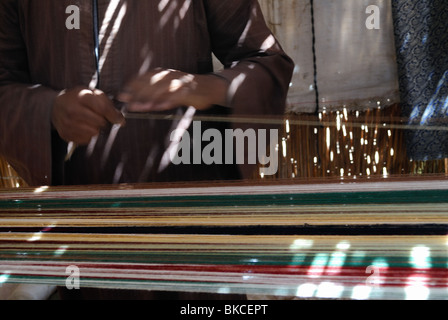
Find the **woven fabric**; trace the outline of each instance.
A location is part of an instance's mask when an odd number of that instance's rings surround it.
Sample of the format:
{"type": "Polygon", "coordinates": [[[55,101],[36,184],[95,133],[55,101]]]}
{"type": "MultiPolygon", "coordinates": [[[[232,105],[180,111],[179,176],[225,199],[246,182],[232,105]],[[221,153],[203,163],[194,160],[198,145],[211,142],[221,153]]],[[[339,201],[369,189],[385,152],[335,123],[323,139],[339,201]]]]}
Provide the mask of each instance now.
{"type": "Polygon", "coordinates": [[[447,299],[447,226],[446,211],[448,195],[446,180],[417,180],[385,181],[369,179],[370,183],[265,185],[227,184],[188,185],[184,188],[104,189],[51,188],[25,189],[15,193],[0,191],[0,283],[32,283],[73,287],[78,279],[80,288],[98,288],[219,293],[353,299],[447,299]]]}

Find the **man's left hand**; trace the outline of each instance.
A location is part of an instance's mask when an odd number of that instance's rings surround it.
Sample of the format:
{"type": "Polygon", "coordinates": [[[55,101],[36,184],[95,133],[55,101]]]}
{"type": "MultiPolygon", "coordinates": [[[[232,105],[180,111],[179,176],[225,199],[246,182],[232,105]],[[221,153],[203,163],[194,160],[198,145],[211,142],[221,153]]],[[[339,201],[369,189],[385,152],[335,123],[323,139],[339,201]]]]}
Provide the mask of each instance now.
{"type": "Polygon", "coordinates": [[[211,74],[192,74],[170,69],[157,69],[138,77],[129,83],[119,95],[118,100],[128,104],[127,110],[131,112],[141,112],[164,111],[183,106],[192,106],[199,110],[204,110],[214,105],[220,105],[225,106],[227,97],[228,83],[226,80],[211,74]]]}

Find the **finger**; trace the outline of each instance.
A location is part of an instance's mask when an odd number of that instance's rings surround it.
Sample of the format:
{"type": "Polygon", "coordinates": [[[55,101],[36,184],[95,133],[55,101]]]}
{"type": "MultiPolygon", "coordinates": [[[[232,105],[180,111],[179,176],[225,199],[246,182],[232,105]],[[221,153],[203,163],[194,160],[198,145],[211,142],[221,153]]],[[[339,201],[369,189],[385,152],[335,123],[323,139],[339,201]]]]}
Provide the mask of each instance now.
{"type": "Polygon", "coordinates": [[[135,101],[128,103],[128,111],[133,112],[143,112],[158,111],[167,110],[171,108],[172,94],[166,91],[166,90],[162,88],[158,90],[152,90],[151,95],[145,90],[135,96],[135,101]],[[163,103],[164,107],[162,109],[161,106],[163,103]]]}
{"type": "Polygon", "coordinates": [[[82,125],[79,129],[76,138],[73,139],[75,140],[70,140],[76,143],[78,145],[85,145],[89,144],[92,138],[99,135],[99,131],[97,128],[85,125],[86,126],[82,125]]]}
{"type": "Polygon", "coordinates": [[[164,80],[160,81],[153,85],[149,87],[142,87],[139,91],[134,93],[134,102],[148,103],[152,104],[154,108],[158,108],[159,105],[167,103],[173,104],[177,103],[182,104],[182,101],[186,100],[186,96],[187,97],[190,90],[190,85],[182,79],[166,77],[164,80]]]}
{"type": "Polygon", "coordinates": [[[128,103],[132,102],[132,94],[126,91],[123,91],[119,93],[117,97],[117,100],[124,103],[128,103]]]}
{"type": "Polygon", "coordinates": [[[68,142],[73,142],[78,145],[82,146],[83,145],[87,145],[93,137],[99,135],[99,129],[79,122],[76,126],[66,128],[59,133],[62,139],[68,142]]]}
{"type": "Polygon", "coordinates": [[[156,92],[154,95],[152,103],[152,109],[155,111],[163,111],[172,109],[183,106],[190,106],[190,93],[191,91],[188,85],[179,81],[172,81],[170,87],[162,90],[164,91],[156,92]]]}
{"type": "Polygon", "coordinates": [[[153,99],[153,94],[161,87],[166,88],[169,83],[174,79],[178,78],[181,73],[177,71],[170,69],[157,69],[152,72],[148,73],[137,78],[132,81],[127,85],[125,87],[119,95],[118,100],[129,103],[134,102],[147,102],[153,99]]]}
{"type": "Polygon", "coordinates": [[[74,116],[69,120],[79,123],[83,123],[88,126],[99,129],[105,128],[107,126],[108,122],[103,116],[101,116],[95,112],[86,107],[82,106],[74,116]]]}
{"type": "Polygon", "coordinates": [[[121,91],[117,96],[117,100],[127,103],[134,102],[136,101],[135,96],[136,93],[141,91],[144,87],[150,86],[153,73],[149,73],[151,74],[147,74],[137,77],[139,78],[134,79],[127,84],[121,91]]]}
{"type": "Polygon", "coordinates": [[[107,97],[105,93],[99,90],[95,90],[94,92],[95,96],[99,99],[100,103],[100,108],[103,108],[102,111],[103,114],[108,121],[113,124],[117,124],[124,125],[125,121],[125,119],[123,115],[120,111],[115,108],[114,103],[107,97]]]}
{"type": "Polygon", "coordinates": [[[148,112],[153,111],[152,104],[150,103],[146,103],[134,102],[127,105],[127,111],[132,112],[140,112],[140,113],[144,112],[148,112]]]}
{"type": "Polygon", "coordinates": [[[136,102],[128,104],[127,110],[130,112],[137,112],[166,111],[174,109],[178,107],[184,106],[186,104],[181,103],[182,99],[178,100],[173,97],[169,97],[165,99],[157,99],[159,100],[144,103],[140,102],[136,102]]]}
{"type": "Polygon", "coordinates": [[[75,128],[80,125],[83,124],[99,129],[103,128],[108,124],[105,118],[92,111],[87,107],[80,103],[76,103],[74,104],[66,104],[70,106],[69,108],[63,109],[59,113],[55,113],[53,120],[54,125],[60,130],[66,131],[70,128],[75,128]]]}
{"type": "Polygon", "coordinates": [[[152,89],[152,87],[149,80],[145,81],[146,79],[138,78],[127,85],[119,94],[117,99],[122,102],[128,103],[139,102],[143,102],[149,99],[144,97],[140,94],[147,90],[146,95],[150,97],[152,89]]]}
{"type": "Polygon", "coordinates": [[[80,95],[80,100],[82,104],[88,108],[93,112],[102,117],[108,121],[113,124],[124,124],[124,118],[122,113],[115,108],[113,103],[103,92],[99,90],[89,92],[82,92],[80,95]]]}

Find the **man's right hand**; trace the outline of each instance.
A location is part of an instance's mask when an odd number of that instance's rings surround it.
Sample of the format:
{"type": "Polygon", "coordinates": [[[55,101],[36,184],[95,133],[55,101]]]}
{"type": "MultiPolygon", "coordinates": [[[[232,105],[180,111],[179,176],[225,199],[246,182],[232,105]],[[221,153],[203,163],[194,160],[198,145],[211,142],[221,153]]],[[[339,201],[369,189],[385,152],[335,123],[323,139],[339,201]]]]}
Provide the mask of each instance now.
{"type": "Polygon", "coordinates": [[[72,142],[78,145],[86,145],[90,142],[91,138],[97,136],[102,128],[106,127],[108,123],[115,124],[124,124],[125,121],[123,115],[114,106],[112,101],[100,90],[92,90],[82,87],[62,91],[56,99],[52,111],[52,124],[58,132],[61,138],[67,142],[72,142]]]}

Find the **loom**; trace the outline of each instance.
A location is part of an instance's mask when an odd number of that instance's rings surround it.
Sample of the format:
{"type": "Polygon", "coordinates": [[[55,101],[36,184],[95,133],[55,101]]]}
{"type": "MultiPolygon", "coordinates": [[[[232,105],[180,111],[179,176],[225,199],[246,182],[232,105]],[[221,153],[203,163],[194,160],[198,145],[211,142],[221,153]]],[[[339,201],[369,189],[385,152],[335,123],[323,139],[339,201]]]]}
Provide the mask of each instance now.
{"type": "Polygon", "coordinates": [[[73,267],[78,268],[80,287],[182,291],[327,298],[376,299],[446,299],[448,291],[447,179],[439,176],[430,179],[424,178],[377,179],[357,182],[331,181],[315,183],[252,183],[245,182],[186,185],[95,187],[81,188],[48,188],[5,190],[0,191],[0,270],[2,282],[10,283],[33,283],[66,286],[73,267]]]}
{"type": "Polygon", "coordinates": [[[40,284],[63,287],[71,284],[74,274],[78,277],[80,287],[242,294],[258,297],[357,299],[445,299],[448,295],[448,185],[445,160],[419,162],[408,159],[402,137],[404,126],[397,105],[363,112],[334,111],[316,115],[292,114],[283,119],[282,143],[279,147],[279,173],[274,177],[255,177],[251,180],[235,182],[203,182],[133,185],[26,188],[9,166],[4,165],[3,177],[9,178],[8,188],[0,189],[0,279],[1,283],[40,284]],[[11,190],[15,184],[23,187],[11,190]]]}
{"type": "MultiPolygon", "coordinates": [[[[398,102],[392,29],[392,11],[389,4],[376,3],[387,15],[379,32],[358,27],[336,28],[315,20],[314,14],[347,17],[348,10],[337,2],[313,3],[297,2],[291,11],[291,3],[283,1],[261,1],[271,27],[287,41],[282,41],[293,55],[298,66],[291,84],[287,119],[283,120],[283,138],[279,146],[280,168],[276,177],[258,177],[253,181],[226,183],[222,182],[160,185],[138,185],[22,188],[0,190],[0,283],[45,284],[65,287],[78,275],[80,287],[221,293],[308,298],[356,299],[445,299],[448,295],[447,160],[413,161],[407,158],[402,128],[410,129],[398,108],[390,105],[398,102]],[[340,38],[353,40],[357,48],[367,48],[361,55],[358,50],[345,50],[350,46],[340,38]]],[[[1,187],[14,188],[26,185],[9,166],[0,162],[1,187]]],[[[358,26],[365,26],[364,2],[352,1],[352,20],[358,26]]],[[[443,122],[438,129],[428,129],[447,131],[443,122]]]]}

